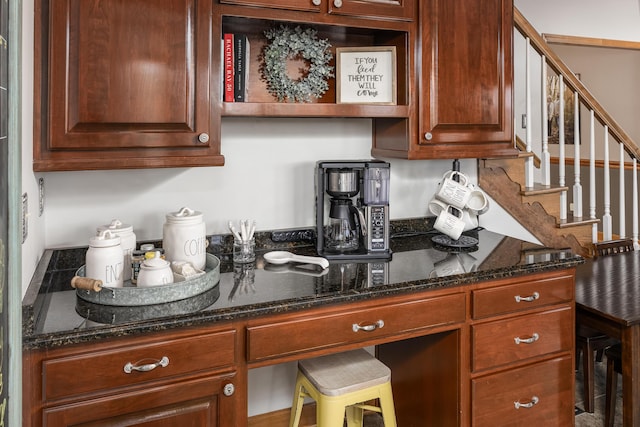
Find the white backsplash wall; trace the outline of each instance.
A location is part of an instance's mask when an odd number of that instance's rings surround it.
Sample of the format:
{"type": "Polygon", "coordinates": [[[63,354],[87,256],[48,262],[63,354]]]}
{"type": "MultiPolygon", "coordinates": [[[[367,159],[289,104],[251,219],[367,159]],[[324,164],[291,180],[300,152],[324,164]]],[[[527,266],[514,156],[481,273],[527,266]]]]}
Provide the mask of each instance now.
{"type": "MultiPolygon", "coordinates": [[[[44,174],[46,193],[45,218],[45,247],[85,246],[97,227],[116,218],[133,225],[138,240],[161,239],[165,213],[176,211],[184,206],[203,212],[208,234],[228,233],[227,221],[247,218],[256,219],[258,230],[313,226],[315,222],[314,168],[317,160],[370,158],[371,122],[367,119],[233,119],[223,120],[222,137],[222,151],[226,159],[225,167],[71,172],[44,174]]],[[[390,215],[392,219],[427,215],[427,202],[434,192],[439,179],[452,165],[451,161],[419,161],[391,160],[390,215]]],[[[463,160],[461,170],[475,179],[477,163],[473,160],[463,160]]]]}

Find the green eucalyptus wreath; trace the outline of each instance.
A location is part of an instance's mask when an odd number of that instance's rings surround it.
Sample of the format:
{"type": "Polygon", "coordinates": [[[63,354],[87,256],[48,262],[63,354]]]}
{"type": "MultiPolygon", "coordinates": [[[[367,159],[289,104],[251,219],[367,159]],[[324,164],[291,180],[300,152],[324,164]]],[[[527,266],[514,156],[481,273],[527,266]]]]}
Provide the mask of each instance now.
{"type": "Polygon", "coordinates": [[[262,76],[266,80],[269,91],[281,101],[287,100],[291,102],[311,102],[312,98],[320,98],[328,89],[327,79],[333,76],[333,67],[328,65],[333,58],[328,40],[317,38],[317,31],[310,28],[303,29],[298,26],[293,29],[284,25],[274,28],[268,29],[264,33],[269,42],[264,48],[263,55],[262,76]],[[308,70],[304,70],[304,76],[295,80],[288,76],[286,70],[287,59],[298,59],[299,57],[309,63],[308,70]]]}

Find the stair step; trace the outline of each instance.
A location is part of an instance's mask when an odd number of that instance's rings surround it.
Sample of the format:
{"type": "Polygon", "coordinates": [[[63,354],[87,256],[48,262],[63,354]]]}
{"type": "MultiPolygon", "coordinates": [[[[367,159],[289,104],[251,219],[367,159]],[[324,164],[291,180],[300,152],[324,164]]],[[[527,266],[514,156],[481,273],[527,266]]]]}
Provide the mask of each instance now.
{"type": "Polygon", "coordinates": [[[558,224],[559,228],[566,228],[585,225],[591,225],[596,223],[600,223],[600,219],[595,219],[583,217],[573,217],[573,215],[568,215],[568,218],[565,220],[559,220],[558,224]]]}
{"type": "Polygon", "coordinates": [[[521,191],[521,195],[526,196],[538,195],[545,194],[553,194],[560,193],[564,191],[568,191],[568,187],[564,186],[549,186],[543,185],[539,183],[535,183],[533,187],[528,187],[522,190],[521,191]]]}

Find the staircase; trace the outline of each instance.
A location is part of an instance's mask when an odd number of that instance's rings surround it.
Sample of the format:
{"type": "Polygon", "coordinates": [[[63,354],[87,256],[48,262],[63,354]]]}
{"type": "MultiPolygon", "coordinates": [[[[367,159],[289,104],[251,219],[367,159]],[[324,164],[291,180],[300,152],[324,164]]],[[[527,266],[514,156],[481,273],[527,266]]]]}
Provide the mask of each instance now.
{"type": "Polygon", "coordinates": [[[484,159],[479,161],[478,183],[495,201],[548,248],[570,248],[576,253],[588,257],[593,255],[593,242],[625,237],[632,237],[638,250],[637,161],[640,149],[605,110],[520,13],[516,8],[514,12],[514,37],[522,36],[526,43],[526,56],[525,99],[527,123],[525,140],[515,137],[521,154],[518,158],[484,159]],[[552,158],[549,152],[548,120],[532,123],[532,116],[548,117],[548,75],[556,76],[560,86],[559,94],[565,93],[565,88],[572,92],[574,104],[574,134],[576,145],[565,140],[565,112],[564,97],[560,95],[558,158],[552,158]],[[609,159],[610,145],[619,151],[619,161],[612,166],[618,168],[620,181],[620,204],[611,206],[610,169],[612,164],[609,159]],[[628,216],[626,206],[625,184],[632,186],[632,212],[628,216]],[[580,136],[580,117],[590,119],[587,135],[580,136]],[[572,166],[574,182],[570,189],[566,182],[567,165],[572,166]],[[532,83],[532,64],[537,63],[540,77],[536,83],[532,83]],[[632,236],[627,236],[626,229],[627,216],[631,220],[633,227],[632,236]],[[601,144],[605,159],[597,159],[596,143],[601,144]],[[582,171],[588,167],[588,183],[582,184],[582,171]],[[535,141],[532,129],[539,129],[539,135],[535,141]],[[583,214],[583,202],[588,208],[588,215],[583,214]],[[531,54],[535,55],[535,61],[529,59],[531,54]],[[596,194],[602,188],[604,195],[596,194]],[[537,91],[538,97],[530,96],[537,91]],[[600,131],[596,133],[596,123],[600,131]],[[596,162],[600,166],[596,172],[596,162]],[[600,173],[604,177],[598,181],[600,173]],[[631,172],[626,171],[630,164],[631,172]]]}

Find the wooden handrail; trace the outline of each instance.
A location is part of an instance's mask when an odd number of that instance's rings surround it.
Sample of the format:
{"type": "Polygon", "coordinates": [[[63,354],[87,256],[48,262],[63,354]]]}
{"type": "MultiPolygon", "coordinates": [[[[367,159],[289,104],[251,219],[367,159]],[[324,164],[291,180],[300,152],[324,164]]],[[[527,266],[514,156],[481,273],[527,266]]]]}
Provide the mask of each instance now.
{"type": "Polygon", "coordinates": [[[517,8],[514,8],[514,25],[524,36],[529,38],[531,46],[540,54],[546,57],[547,64],[558,74],[562,74],[566,85],[579,94],[582,102],[590,109],[594,111],[594,115],[601,124],[608,126],[609,132],[618,142],[622,144],[626,152],[634,158],[640,159],[640,149],[632,139],[613,118],[609,115],[605,109],[596,99],[583,84],[564,63],[556,53],[551,50],[541,35],[535,29],[524,17],[517,8]]]}
{"type": "MultiPolygon", "coordinates": [[[[516,148],[523,152],[526,152],[527,146],[527,145],[520,137],[516,135],[516,148]]],[[[534,153],[530,153],[533,154],[534,164],[535,168],[540,168],[541,164],[541,159],[534,153]]]]}

